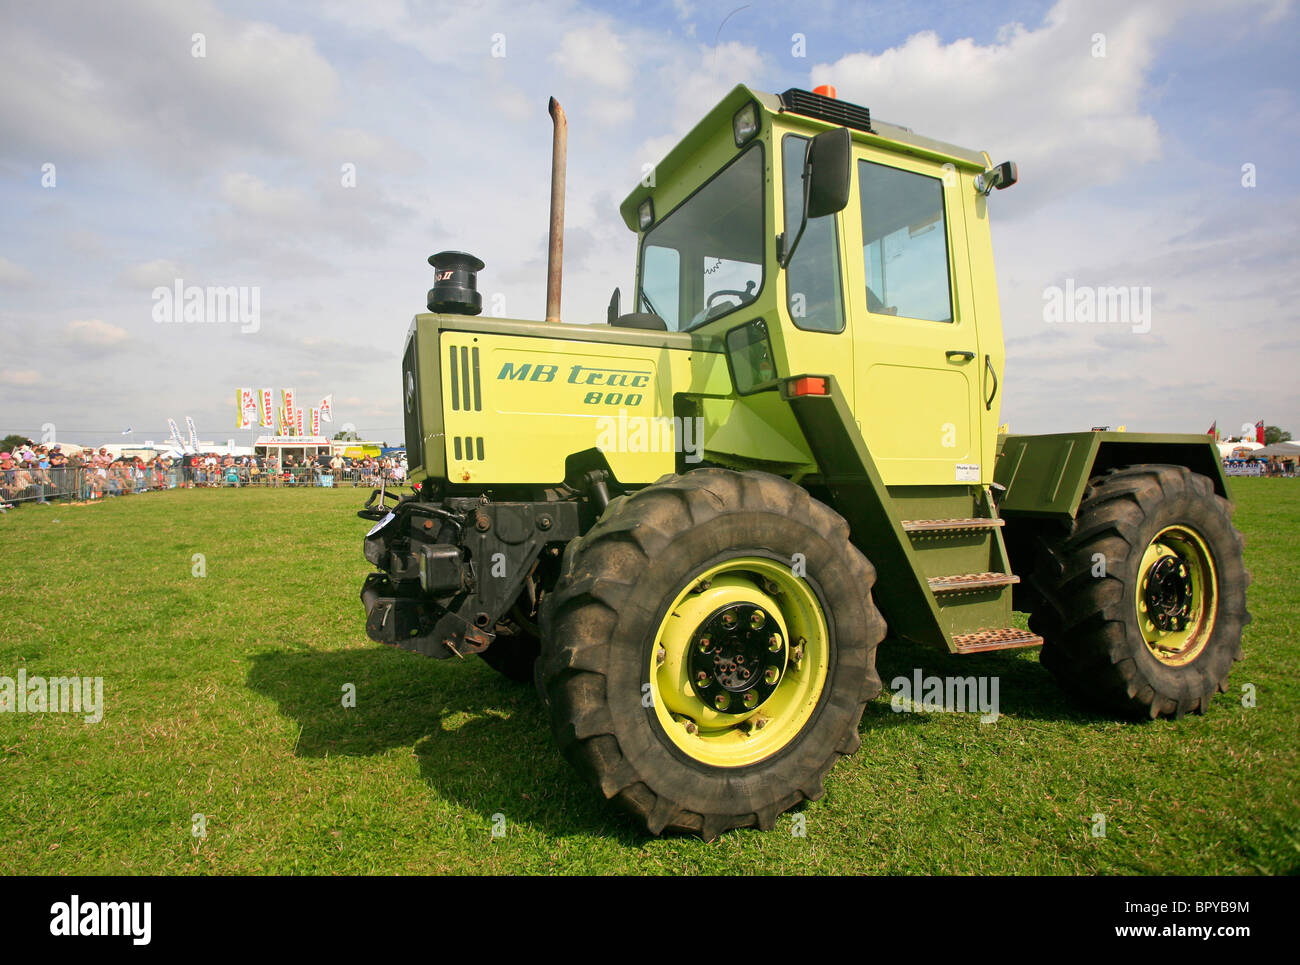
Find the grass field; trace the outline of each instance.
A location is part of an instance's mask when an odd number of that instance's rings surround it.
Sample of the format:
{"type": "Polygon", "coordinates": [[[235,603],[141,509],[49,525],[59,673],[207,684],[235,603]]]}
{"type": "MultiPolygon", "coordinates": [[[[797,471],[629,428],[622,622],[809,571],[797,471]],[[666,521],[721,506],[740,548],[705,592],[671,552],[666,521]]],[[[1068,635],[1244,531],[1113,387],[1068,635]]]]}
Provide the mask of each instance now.
{"type": "Polygon", "coordinates": [[[1299,702],[1300,481],[1240,480],[1233,486],[1253,580],[1244,661],[1207,716],[1138,725],[1118,723],[1080,710],[1062,697],[1032,652],[957,658],[899,645],[880,650],[881,676],[997,674],[1003,717],[983,726],[975,715],[893,713],[888,688],[863,717],[861,750],[831,771],[825,798],[802,808],[803,837],[787,815],[773,832],[734,831],[707,845],[693,838],[648,838],[577,778],[555,749],[534,691],[499,677],[480,660],[436,661],[369,643],[357,592],[368,565],[361,556],[360,490],[166,492],[83,506],[28,507],[0,519],[0,675],[102,676],[105,689],[103,721],[92,725],[71,714],[0,713],[0,872],[50,874],[760,873],[1293,873],[1300,869],[1299,702]],[[1255,685],[1257,706],[1242,707],[1243,684],[1255,685]],[[356,708],[342,707],[343,687],[355,684],[356,708]],[[1105,815],[1105,837],[1093,837],[1093,814],[1105,815]],[[205,815],[206,838],[191,833],[195,814],[205,815]],[[194,576],[194,554],[203,554],[206,576],[194,576]]]}

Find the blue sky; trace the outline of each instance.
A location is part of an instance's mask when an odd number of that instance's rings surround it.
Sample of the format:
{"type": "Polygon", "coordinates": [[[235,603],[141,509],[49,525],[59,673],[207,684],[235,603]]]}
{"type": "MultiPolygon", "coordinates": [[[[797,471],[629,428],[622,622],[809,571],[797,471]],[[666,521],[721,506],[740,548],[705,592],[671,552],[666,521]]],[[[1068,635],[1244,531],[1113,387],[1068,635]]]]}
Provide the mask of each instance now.
{"type": "Polygon", "coordinates": [[[1111,425],[1166,431],[1234,430],[1259,418],[1299,431],[1300,190],[1291,171],[1300,136],[1295,6],[1288,2],[831,3],[429,4],[391,0],[311,4],[127,0],[114,4],[4,3],[0,51],[0,430],[38,434],[46,423],[69,441],[100,442],[130,424],[139,438],[164,438],[167,417],[194,416],[204,438],[229,439],[236,386],[293,386],[307,401],[332,392],[338,420],[376,437],[398,438],[398,351],[433,275],[423,258],[446,247],[473,251],[487,262],[479,287],[512,318],[543,314],[551,93],[563,102],[571,122],[565,320],[601,322],[611,288],[629,283],[636,247],[616,213],[617,202],[718,97],[738,81],[775,91],[829,81],[880,117],[1020,163],[1021,184],[993,198],[994,241],[1009,356],[1003,419],[1019,432],[1111,425]],[[151,319],[151,290],[182,277],[188,285],[260,286],[262,321],[256,333],[229,326],[160,325],[151,319]],[[1071,279],[1078,285],[1150,287],[1152,330],[1044,324],[1043,291],[1071,279]],[[355,165],[356,187],[342,186],[342,165],[355,165]],[[205,57],[192,57],[193,34],[204,34],[205,57]],[[1242,186],[1242,165],[1254,165],[1255,187],[1242,186]],[[803,34],[806,57],[793,56],[794,34],[803,34]],[[54,164],[55,185],[41,185],[45,165],[54,164]]]}

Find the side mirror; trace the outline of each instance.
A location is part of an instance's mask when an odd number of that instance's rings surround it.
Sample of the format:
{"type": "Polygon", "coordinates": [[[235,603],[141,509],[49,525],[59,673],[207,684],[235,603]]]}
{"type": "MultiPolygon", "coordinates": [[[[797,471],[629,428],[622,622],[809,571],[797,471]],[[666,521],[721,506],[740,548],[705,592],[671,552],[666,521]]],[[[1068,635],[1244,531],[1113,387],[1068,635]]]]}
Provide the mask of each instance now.
{"type": "Polygon", "coordinates": [[[986,196],[994,189],[1003,190],[1018,182],[1018,171],[1015,162],[1006,161],[977,175],[975,181],[975,187],[981,194],[986,196]]]}
{"type": "Polygon", "coordinates": [[[848,202],[851,177],[851,135],[847,128],[840,127],[817,134],[809,143],[805,165],[805,209],[807,218],[815,218],[837,213],[845,208],[848,202]]]}
{"type": "Polygon", "coordinates": [[[813,136],[806,149],[803,170],[803,197],[801,222],[793,240],[781,239],[780,267],[787,268],[806,228],[808,220],[837,213],[847,206],[851,181],[851,135],[846,127],[838,127],[813,136]]]}
{"type": "Polygon", "coordinates": [[[616,287],[613,291],[607,310],[607,321],[609,325],[614,325],[620,314],[620,307],[621,293],[620,288],[616,287]]]}

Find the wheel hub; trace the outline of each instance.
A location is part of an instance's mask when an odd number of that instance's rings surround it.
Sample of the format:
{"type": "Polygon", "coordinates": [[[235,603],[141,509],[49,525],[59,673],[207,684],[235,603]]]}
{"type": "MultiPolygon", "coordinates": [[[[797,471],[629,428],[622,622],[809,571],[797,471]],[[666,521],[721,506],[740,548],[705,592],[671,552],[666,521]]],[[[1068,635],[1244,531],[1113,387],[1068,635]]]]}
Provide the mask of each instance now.
{"type": "Polygon", "coordinates": [[[776,621],[756,604],[740,602],[726,605],[715,611],[700,624],[690,641],[689,677],[692,688],[701,701],[721,713],[746,713],[759,707],[779,686],[787,661],[786,642],[776,621]]]}
{"type": "Polygon", "coordinates": [[[1160,558],[1148,569],[1144,582],[1144,594],[1148,617],[1160,631],[1178,631],[1186,626],[1190,618],[1194,595],[1190,566],[1178,556],[1172,555],[1160,558]]]}

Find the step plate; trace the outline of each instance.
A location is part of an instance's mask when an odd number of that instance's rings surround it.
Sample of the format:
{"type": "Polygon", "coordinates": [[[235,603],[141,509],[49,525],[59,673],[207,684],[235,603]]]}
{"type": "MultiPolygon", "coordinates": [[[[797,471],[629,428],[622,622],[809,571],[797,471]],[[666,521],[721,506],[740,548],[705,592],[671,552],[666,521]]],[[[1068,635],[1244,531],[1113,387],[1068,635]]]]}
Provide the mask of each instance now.
{"type": "Polygon", "coordinates": [[[953,635],[954,643],[958,653],[971,653],[1040,646],[1043,642],[1041,637],[1029,631],[1016,628],[1003,628],[982,630],[971,633],[953,635]]]}
{"type": "Polygon", "coordinates": [[[1005,521],[1000,518],[949,518],[945,519],[932,519],[906,520],[902,522],[902,527],[905,532],[912,533],[917,533],[947,531],[973,531],[997,528],[1005,526],[1005,521]]]}
{"type": "Polygon", "coordinates": [[[1011,574],[987,572],[985,573],[963,574],[929,578],[928,583],[932,592],[939,593],[968,591],[1009,586],[1020,582],[1019,576],[1011,574]]]}

